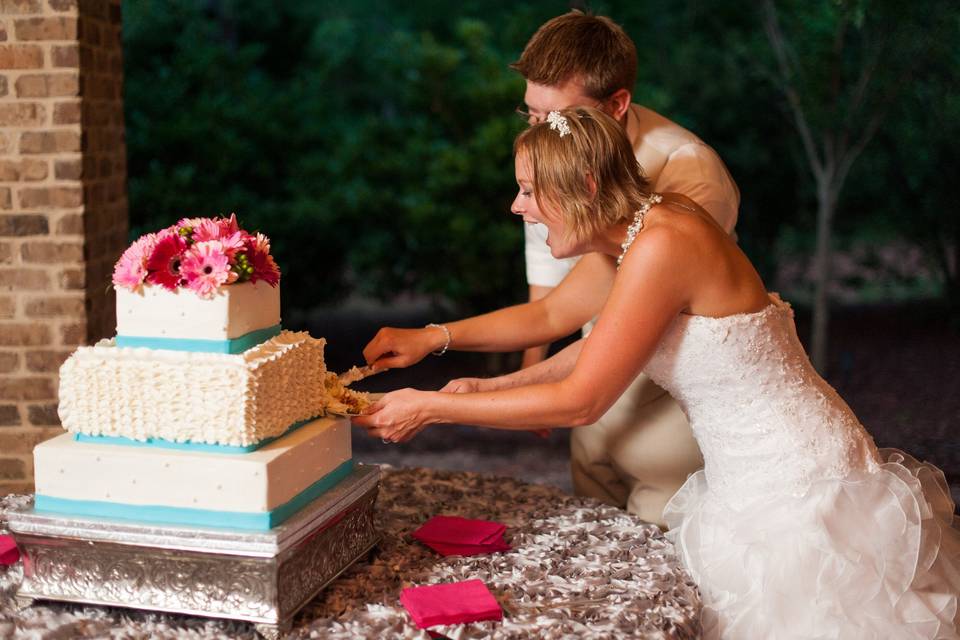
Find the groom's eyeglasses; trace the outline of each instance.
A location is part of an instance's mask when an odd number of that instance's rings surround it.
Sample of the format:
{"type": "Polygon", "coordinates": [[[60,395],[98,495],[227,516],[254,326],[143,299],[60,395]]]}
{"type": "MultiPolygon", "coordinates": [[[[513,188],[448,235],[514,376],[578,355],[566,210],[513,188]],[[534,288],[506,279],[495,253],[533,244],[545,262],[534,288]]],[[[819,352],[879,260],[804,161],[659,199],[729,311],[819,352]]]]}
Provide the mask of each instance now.
{"type": "Polygon", "coordinates": [[[526,105],[520,105],[515,108],[515,113],[527,123],[532,126],[544,120],[546,116],[532,114],[526,110],[526,105]]]}

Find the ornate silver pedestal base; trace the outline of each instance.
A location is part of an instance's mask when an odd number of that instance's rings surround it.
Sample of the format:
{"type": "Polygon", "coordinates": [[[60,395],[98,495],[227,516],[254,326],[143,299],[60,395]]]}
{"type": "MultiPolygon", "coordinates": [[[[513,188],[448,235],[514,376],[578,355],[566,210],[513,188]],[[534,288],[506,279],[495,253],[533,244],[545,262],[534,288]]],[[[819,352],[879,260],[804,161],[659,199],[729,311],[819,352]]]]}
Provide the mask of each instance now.
{"type": "Polygon", "coordinates": [[[27,606],[36,599],[91,603],[250,621],[265,638],[276,638],[288,629],[296,612],[344,570],[371,550],[379,538],[374,526],[374,506],[379,485],[379,467],[359,464],[350,476],[281,525],[266,532],[151,525],[61,516],[25,508],[6,511],[7,524],[23,555],[24,578],[16,597],[19,606],[27,606]]]}

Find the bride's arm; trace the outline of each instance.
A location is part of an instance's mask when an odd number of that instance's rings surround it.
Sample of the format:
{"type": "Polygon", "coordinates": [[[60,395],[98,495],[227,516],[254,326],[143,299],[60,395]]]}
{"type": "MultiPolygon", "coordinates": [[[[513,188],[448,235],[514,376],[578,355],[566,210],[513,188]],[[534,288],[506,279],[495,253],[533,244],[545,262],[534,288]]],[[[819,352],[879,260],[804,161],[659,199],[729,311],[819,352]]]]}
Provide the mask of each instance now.
{"type": "MultiPolygon", "coordinates": [[[[509,307],[481,315],[445,324],[450,334],[449,349],[464,351],[517,351],[530,347],[548,343],[571,334],[595,316],[601,308],[612,284],[614,270],[610,259],[595,253],[584,256],[562,282],[545,297],[533,302],[509,307]]],[[[363,354],[368,363],[385,368],[406,367],[416,363],[432,351],[442,348],[446,341],[446,333],[439,328],[407,329],[386,327],[381,329],[364,349],[363,354]]]]}
{"type": "Polygon", "coordinates": [[[356,424],[370,428],[370,434],[393,440],[401,440],[429,423],[458,423],[509,429],[531,429],[561,425],[577,426],[591,423],[604,413],[643,368],[670,324],[688,304],[690,286],[685,252],[674,250],[671,229],[656,227],[646,231],[625,260],[596,326],[586,340],[572,371],[562,380],[489,392],[458,394],[418,391],[406,389],[388,394],[372,407],[372,414],[354,419],[356,424]]]}

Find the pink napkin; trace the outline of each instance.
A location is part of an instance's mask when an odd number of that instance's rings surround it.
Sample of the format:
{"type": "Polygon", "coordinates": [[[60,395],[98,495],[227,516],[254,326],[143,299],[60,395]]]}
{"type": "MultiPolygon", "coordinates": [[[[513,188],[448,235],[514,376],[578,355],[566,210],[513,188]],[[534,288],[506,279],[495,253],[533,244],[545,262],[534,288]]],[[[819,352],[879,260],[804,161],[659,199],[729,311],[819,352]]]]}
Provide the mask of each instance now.
{"type": "Polygon", "coordinates": [[[0,536],[0,565],[10,565],[14,564],[19,560],[20,554],[17,546],[14,540],[11,536],[0,536]]]}
{"type": "Polygon", "coordinates": [[[507,526],[496,522],[468,519],[460,517],[439,515],[432,518],[415,531],[412,536],[443,555],[473,555],[510,550],[511,546],[502,539],[507,526]]]}
{"type": "Polygon", "coordinates": [[[417,626],[422,629],[439,625],[458,624],[486,620],[502,620],[501,607],[483,582],[477,579],[462,582],[412,587],[403,589],[400,596],[401,602],[410,614],[417,626]]]}

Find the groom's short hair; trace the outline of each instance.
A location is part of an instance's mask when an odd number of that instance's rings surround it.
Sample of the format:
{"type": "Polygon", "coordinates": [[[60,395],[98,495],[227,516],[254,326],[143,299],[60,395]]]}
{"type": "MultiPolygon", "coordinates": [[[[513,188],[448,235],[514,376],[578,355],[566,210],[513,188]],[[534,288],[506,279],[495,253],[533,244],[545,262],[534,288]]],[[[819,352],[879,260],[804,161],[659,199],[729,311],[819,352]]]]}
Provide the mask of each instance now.
{"type": "Polygon", "coordinates": [[[632,92],[637,72],[637,53],[635,44],[622,28],[607,17],[591,15],[575,10],[554,18],[543,24],[532,36],[518,60],[509,66],[529,81],[546,86],[560,86],[573,79],[582,83],[585,93],[594,99],[602,100],[622,88],[632,92]]]}

